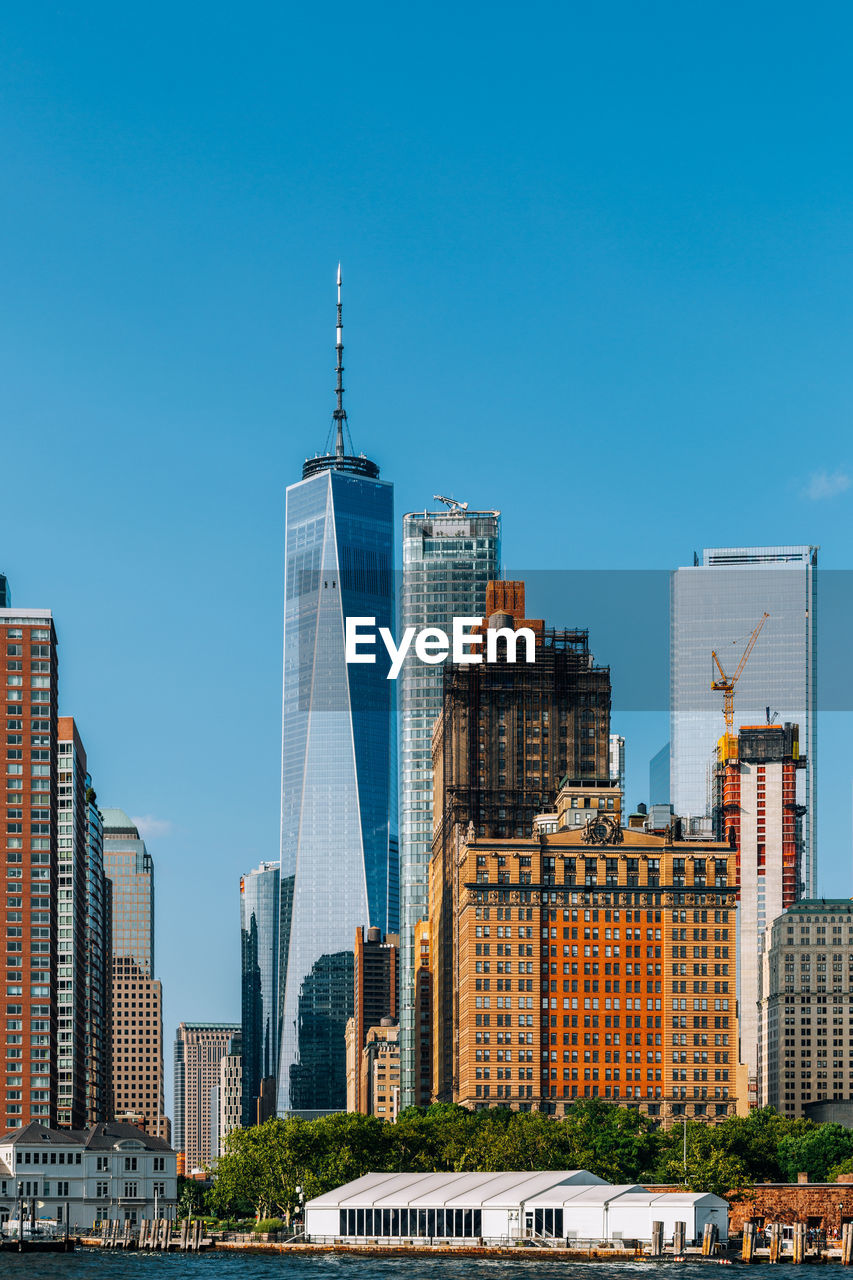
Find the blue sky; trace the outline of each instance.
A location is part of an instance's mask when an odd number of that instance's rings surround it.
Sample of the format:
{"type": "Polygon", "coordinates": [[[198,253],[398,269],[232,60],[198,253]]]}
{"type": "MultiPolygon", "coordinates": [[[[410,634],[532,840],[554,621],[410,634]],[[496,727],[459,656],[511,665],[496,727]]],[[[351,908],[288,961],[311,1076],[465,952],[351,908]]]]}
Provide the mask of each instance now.
{"type": "MultiPolygon", "coordinates": [[[[823,567],[850,569],[851,227],[850,8],[838,4],[721,6],[530,4],[391,6],[162,5],[32,4],[6,12],[0,59],[2,470],[0,557],[17,603],[53,607],[60,637],[62,712],[78,716],[100,800],[146,817],[158,876],[158,966],[165,983],[167,1045],[178,1020],[239,1017],[237,894],[239,872],[278,852],[283,493],[307,455],[323,448],[332,407],[334,270],[344,261],[347,406],[354,439],[395,482],[399,515],[443,492],[504,511],[505,563],[522,568],[671,568],[704,544],[819,542],[823,567]]],[[[849,893],[851,783],[846,718],[831,717],[821,754],[822,885],[849,893]]],[[[629,804],[644,796],[646,759],[667,735],[664,719],[631,728],[629,804]]]]}

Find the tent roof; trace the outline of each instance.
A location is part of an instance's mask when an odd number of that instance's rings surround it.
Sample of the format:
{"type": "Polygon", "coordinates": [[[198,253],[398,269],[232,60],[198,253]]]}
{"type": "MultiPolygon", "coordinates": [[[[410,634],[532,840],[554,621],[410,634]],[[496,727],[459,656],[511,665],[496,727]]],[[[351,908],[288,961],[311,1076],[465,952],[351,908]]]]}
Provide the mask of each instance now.
{"type": "MultiPolygon", "coordinates": [[[[538,1201],[552,1188],[579,1185],[591,1190],[607,1186],[597,1176],[583,1170],[570,1171],[412,1174],[371,1173],[307,1202],[310,1208],[363,1207],[494,1207],[511,1206],[534,1199],[538,1201]]],[[[559,1197],[553,1203],[563,1203],[559,1197]]]]}

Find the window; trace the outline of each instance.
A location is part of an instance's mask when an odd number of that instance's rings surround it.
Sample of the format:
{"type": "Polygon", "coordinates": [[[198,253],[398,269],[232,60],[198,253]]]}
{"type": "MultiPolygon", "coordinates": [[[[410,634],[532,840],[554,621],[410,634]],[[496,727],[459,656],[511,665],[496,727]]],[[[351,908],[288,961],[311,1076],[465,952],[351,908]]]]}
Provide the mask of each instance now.
{"type": "Polygon", "coordinates": [[[124,1184],[124,1198],[137,1198],[138,1194],[138,1184],[134,1181],[126,1181],[124,1184]]]}
{"type": "Polygon", "coordinates": [[[124,1164],[124,1168],[126,1172],[131,1171],[137,1171],[137,1157],[125,1157],[124,1164]]]}

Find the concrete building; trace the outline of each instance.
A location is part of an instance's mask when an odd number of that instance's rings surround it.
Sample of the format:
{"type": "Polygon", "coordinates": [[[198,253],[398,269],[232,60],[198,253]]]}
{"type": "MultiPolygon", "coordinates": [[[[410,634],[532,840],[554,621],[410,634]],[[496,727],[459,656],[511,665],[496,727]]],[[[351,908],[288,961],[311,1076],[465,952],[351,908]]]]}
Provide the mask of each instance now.
{"type": "Polygon", "coordinates": [[[57,808],[57,660],[55,631],[50,611],[0,609],[0,654],[7,670],[0,708],[5,716],[6,758],[6,787],[0,794],[0,825],[5,837],[0,859],[8,891],[0,903],[0,924],[6,937],[7,966],[2,1000],[5,1034],[5,1088],[0,1110],[2,1128],[22,1127],[33,1119],[48,1125],[57,1124],[57,982],[58,928],[72,928],[69,912],[57,910],[56,884],[58,863],[55,840],[57,808]]]}
{"type": "Polygon", "coordinates": [[[594,1096],[633,1105],[664,1122],[681,1115],[716,1120],[735,1113],[737,1064],[735,911],[737,890],[735,854],[725,842],[680,841],[671,833],[621,828],[617,808],[607,810],[609,779],[595,789],[598,808],[579,809],[587,795],[571,780],[559,794],[555,812],[542,815],[535,835],[503,840],[478,836],[472,826],[456,829],[453,857],[446,861],[435,855],[431,866],[431,923],[449,932],[451,1000],[436,999],[433,1039],[449,1049],[447,1064],[435,1052],[436,1098],[471,1107],[500,1106],[562,1114],[575,1098],[594,1096]],[[582,828],[573,823],[577,812],[589,813],[582,828]]]}
{"type": "Polygon", "coordinates": [[[171,1127],[164,1111],[162,1003],[162,985],[154,976],[154,862],[134,823],[121,808],[103,808],[103,853],[105,873],[111,883],[112,915],[111,1067],[112,1071],[112,1103],[116,1118],[140,1125],[148,1132],[169,1140],[171,1127]]]}
{"type": "Polygon", "coordinates": [[[211,1092],[219,1086],[221,1061],[241,1031],[241,1024],[203,1023],[182,1022],[177,1029],[174,1050],[174,1147],[185,1155],[188,1177],[196,1169],[208,1169],[211,1163],[211,1092]]]}
{"type": "Polygon", "coordinates": [[[387,679],[387,663],[346,663],[344,618],[369,617],[393,631],[395,610],[393,485],[379,479],[379,467],[365,456],[346,452],[346,412],[343,407],[343,348],[339,282],[337,329],[338,377],[334,451],[305,460],[301,480],[287,487],[282,737],[281,904],[283,1004],[278,1075],[278,1112],[310,1115],[340,1110],[346,1105],[345,1026],[353,1011],[353,932],[363,924],[396,932],[399,915],[395,682],[387,679]]]}
{"type": "MultiPolygon", "coordinates": [[[[218,1131],[218,1144],[222,1142],[229,1134],[242,1126],[243,1087],[243,1063],[241,1038],[238,1034],[230,1040],[227,1050],[220,1063],[218,1131]]],[[[221,1155],[221,1146],[214,1152],[221,1155]]]]}
{"type": "Polygon", "coordinates": [[[535,636],[534,662],[509,662],[502,647],[495,662],[446,668],[444,706],[432,732],[435,794],[435,825],[430,873],[430,915],[434,998],[433,1091],[439,1100],[449,1100],[453,1092],[453,1044],[448,1038],[448,1012],[459,997],[449,886],[454,883],[459,833],[471,830],[476,839],[529,839],[535,816],[552,806],[562,778],[609,778],[610,669],[597,667],[589,650],[587,631],[548,630],[540,619],[525,619],[524,583],[503,581],[487,584],[487,631],[527,628],[535,636]],[[446,888],[436,897],[439,884],[446,888]]]}
{"type": "Polygon", "coordinates": [[[367,1029],[364,1046],[358,1052],[354,1018],[347,1023],[347,1111],[356,1111],[388,1120],[395,1120],[400,1108],[400,1060],[399,1023],[387,1016],[377,1025],[367,1029]]]}
{"type": "Polygon", "coordinates": [[[724,735],[719,742],[715,802],[716,833],[737,850],[739,890],[738,936],[738,993],[740,1060],[748,1075],[748,1090],[752,1101],[757,1100],[758,1008],[762,943],[766,927],[800,898],[803,888],[802,810],[797,803],[797,772],[807,764],[800,755],[798,725],[766,724],[742,727],[737,735],[724,735]]]}
{"type": "Polygon", "coordinates": [[[853,902],[849,899],[814,899],[797,902],[770,924],[765,932],[759,995],[758,1097],[761,1105],[773,1105],[782,1115],[797,1117],[805,1114],[810,1103],[847,1101],[853,1097],[853,902]]]}
{"type": "MultiPolygon", "coordinates": [[[[428,874],[433,828],[433,801],[431,738],[433,725],[443,702],[443,667],[423,664],[413,653],[408,656],[400,677],[400,915],[402,994],[401,1024],[402,1086],[405,1105],[415,1102],[422,1091],[416,1046],[418,1011],[413,999],[418,960],[415,948],[416,923],[426,918],[428,906],[428,874]]],[[[411,625],[419,630],[436,626],[451,635],[453,617],[482,617],[485,613],[487,583],[501,576],[501,519],[498,510],[470,511],[467,504],[447,499],[443,510],[408,513],[403,517],[403,553],[401,607],[401,631],[411,625]]]]}
{"type": "Polygon", "coordinates": [[[728,1237],[728,1204],[713,1194],[649,1191],[637,1184],[611,1185],[584,1170],[579,1171],[409,1174],[372,1173],[307,1202],[305,1216],[307,1237],[318,1241],[380,1239],[417,1243],[424,1239],[434,1240],[505,1243],[526,1239],[558,1243],[651,1241],[653,1222],[662,1221],[664,1241],[672,1241],[676,1223],[685,1223],[687,1244],[700,1242],[707,1222],[716,1224],[722,1242],[728,1237]]]}
{"type": "Polygon", "coordinates": [[[133,1126],[114,1122],[96,1125],[81,1131],[54,1130],[35,1122],[0,1135],[0,1223],[17,1217],[17,1197],[19,1184],[25,1201],[35,1201],[36,1218],[47,1218],[63,1223],[67,1205],[71,1229],[89,1230],[95,1222],[112,1221],[136,1223],[156,1216],[175,1218],[177,1202],[176,1155],[166,1142],[133,1126]]]}
{"type": "Polygon", "coordinates": [[[675,813],[700,825],[710,817],[716,745],[724,726],[722,693],[711,689],[711,650],[716,650],[728,675],[734,673],[749,637],[765,611],[769,616],[736,686],[735,708],[739,724],[758,724],[765,720],[768,706],[780,721],[799,724],[801,750],[808,763],[797,779],[797,802],[805,806],[803,825],[803,877],[806,895],[816,897],[816,774],[817,557],[818,548],[801,544],[764,547],[730,547],[705,549],[692,566],[679,568],[671,577],[670,697],[671,719],[671,800],[675,813]]]}

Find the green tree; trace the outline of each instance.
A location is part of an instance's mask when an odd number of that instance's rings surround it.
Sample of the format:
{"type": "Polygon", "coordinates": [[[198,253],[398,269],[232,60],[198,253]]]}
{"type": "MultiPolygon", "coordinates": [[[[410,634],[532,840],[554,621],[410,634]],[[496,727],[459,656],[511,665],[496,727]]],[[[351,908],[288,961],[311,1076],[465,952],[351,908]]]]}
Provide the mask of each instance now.
{"type": "Polygon", "coordinates": [[[827,1181],[831,1169],[853,1157],[853,1131],[835,1123],[813,1124],[806,1123],[810,1126],[783,1136],[779,1143],[779,1161],[785,1181],[794,1181],[799,1171],[806,1171],[812,1181],[827,1181]]]}

